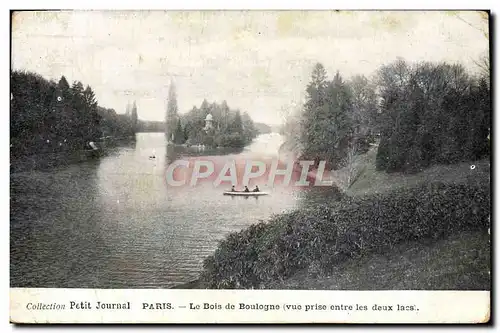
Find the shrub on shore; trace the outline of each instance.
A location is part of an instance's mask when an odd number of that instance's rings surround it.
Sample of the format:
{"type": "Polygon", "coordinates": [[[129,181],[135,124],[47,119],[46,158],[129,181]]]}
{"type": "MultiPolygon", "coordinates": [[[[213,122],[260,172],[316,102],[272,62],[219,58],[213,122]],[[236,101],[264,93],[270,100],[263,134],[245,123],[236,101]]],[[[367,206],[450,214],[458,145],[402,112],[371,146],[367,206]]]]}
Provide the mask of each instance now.
{"type": "Polygon", "coordinates": [[[334,268],[336,263],[368,253],[378,253],[388,251],[398,243],[416,240],[433,241],[463,230],[480,230],[486,232],[489,227],[490,203],[489,186],[481,186],[468,184],[447,184],[436,182],[417,187],[400,189],[387,193],[345,199],[331,205],[321,205],[274,216],[267,223],[262,222],[242,231],[231,234],[221,242],[214,254],[206,259],[201,277],[202,284],[209,288],[231,289],[236,288],[265,288],[268,283],[286,279],[299,270],[312,265],[325,273],[334,268]]]}

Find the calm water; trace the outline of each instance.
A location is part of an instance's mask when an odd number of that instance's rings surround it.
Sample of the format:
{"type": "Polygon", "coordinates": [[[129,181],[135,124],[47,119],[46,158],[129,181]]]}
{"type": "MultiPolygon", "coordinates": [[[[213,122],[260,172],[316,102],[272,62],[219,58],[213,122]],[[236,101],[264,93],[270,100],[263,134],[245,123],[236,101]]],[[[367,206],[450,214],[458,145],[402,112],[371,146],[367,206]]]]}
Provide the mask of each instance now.
{"type": "Polygon", "coordinates": [[[216,188],[208,183],[193,187],[172,187],[166,185],[164,174],[166,166],[175,159],[206,155],[222,163],[228,159],[243,159],[258,156],[275,156],[282,141],[281,137],[275,134],[261,135],[242,152],[204,151],[195,148],[167,147],[162,133],[139,133],[135,145],[120,148],[102,159],[52,170],[11,174],[11,248],[10,279],[12,287],[149,288],[166,288],[195,279],[202,267],[203,258],[212,253],[221,239],[230,232],[237,231],[279,212],[296,207],[303,193],[278,186],[270,189],[262,185],[271,195],[257,198],[230,197],[221,195],[226,186],[216,188]]]}

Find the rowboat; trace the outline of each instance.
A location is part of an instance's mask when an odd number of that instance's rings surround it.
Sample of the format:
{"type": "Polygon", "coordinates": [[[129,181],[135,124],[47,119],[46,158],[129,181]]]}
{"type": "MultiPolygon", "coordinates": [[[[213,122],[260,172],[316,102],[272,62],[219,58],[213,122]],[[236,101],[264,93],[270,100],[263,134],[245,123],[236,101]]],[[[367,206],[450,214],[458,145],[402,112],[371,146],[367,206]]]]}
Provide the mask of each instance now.
{"type": "Polygon", "coordinates": [[[227,191],[223,192],[223,195],[236,196],[261,196],[268,195],[268,193],[266,192],[252,192],[234,191],[227,191]]]}

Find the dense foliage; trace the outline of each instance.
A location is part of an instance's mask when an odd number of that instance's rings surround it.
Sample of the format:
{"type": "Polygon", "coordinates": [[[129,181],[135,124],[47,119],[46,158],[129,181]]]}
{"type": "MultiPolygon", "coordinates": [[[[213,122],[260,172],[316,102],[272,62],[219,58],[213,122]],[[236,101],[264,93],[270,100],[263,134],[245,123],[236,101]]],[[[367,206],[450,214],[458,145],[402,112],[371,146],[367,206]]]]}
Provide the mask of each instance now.
{"type": "Polygon", "coordinates": [[[210,146],[232,147],[239,148],[244,146],[251,142],[258,132],[255,128],[252,120],[247,113],[242,113],[238,110],[231,110],[225,101],[220,104],[215,103],[209,104],[205,99],[199,108],[195,107],[187,113],[182,116],[181,121],[183,125],[184,136],[187,144],[204,144],[210,146]],[[208,114],[212,114],[212,129],[205,130],[205,119],[208,114]]]}
{"type": "Polygon", "coordinates": [[[135,133],[138,129],[138,123],[139,123],[137,110],[137,106],[135,100],[132,105],[128,104],[127,104],[125,116],[127,117],[125,118],[130,120],[130,123],[135,133]]]}
{"type": "Polygon", "coordinates": [[[240,148],[250,143],[258,133],[250,116],[246,113],[242,113],[238,110],[231,110],[224,100],[220,105],[215,102],[211,104],[204,100],[199,109],[195,106],[188,112],[182,115],[178,114],[177,98],[176,93],[175,86],[172,82],[170,86],[167,106],[165,132],[168,140],[176,144],[199,145],[204,145],[210,147],[229,147],[240,148]],[[207,115],[212,115],[212,128],[206,128],[206,120],[207,115]]]}
{"type": "Polygon", "coordinates": [[[179,129],[179,125],[178,110],[176,90],[175,86],[172,81],[169,88],[167,108],[166,112],[165,125],[165,134],[168,141],[176,140],[176,143],[180,143],[184,140],[184,136],[179,129]]]}
{"type": "Polygon", "coordinates": [[[332,81],[328,81],[326,71],[321,64],[317,64],[313,71],[311,81],[307,88],[307,99],[300,120],[300,134],[298,139],[302,147],[302,159],[325,160],[331,168],[336,169],[345,165],[350,151],[361,152],[367,150],[368,144],[374,140],[373,121],[376,116],[376,97],[373,88],[365,77],[361,76],[354,77],[351,81],[345,81],[337,71],[332,81]]]}
{"type": "Polygon", "coordinates": [[[125,116],[116,114],[115,110],[99,107],[94,94],[90,86],[84,87],[82,83],[77,81],[70,86],[63,75],[58,83],[46,80],[38,74],[21,71],[12,71],[11,76],[10,127],[11,149],[11,158],[36,154],[71,151],[85,149],[90,141],[98,141],[104,136],[126,136],[133,135],[135,130],[132,119],[125,116]]]}
{"type": "Polygon", "coordinates": [[[137,132],[164,132],[165,130],[165,122],[163,121],[155,121],[143,120],[139,120],[137,126],[137,132]]]}
{"type": "Polygon", "coordinates": [[[398,244],[414,240],[436,240],[452,233],[464,230],[478,230],[487,232],[489,226],[490,204],[490,192],[488,184],[448,184],[437,182],[413,188],[400,189],[386,193],[354,198],[347,198],[336,204],[313,207],[275,216],[268,223],[262,222],[240,232],[230,234],[226,239],[221,242],[214,254],[205,260],[201,281],[207,288],[265,288],[269,283],[286,279],[301,269],[315,265],[320,271],[327,272],[342,261],[368,253],[385,252],[398,244]]]}
{"type": "Polygon", "coordinates": [[[381,139],[377,157],[377,169],[391,171],[406,171],[413,172],[434,164],[448,164],[463,161],[476,160],[488,155],[490,150],[488,138],[491,118],[490,92],[486,78],[475,79],[468,75],[462,66],[445,64],[421,63],[410,65],[400,60],[379,70],[378,85],[380,90],[382,123],[381,139]]]}
{"type": "Polygon", "coordinates": [[[259,134],[267,134],[273,132],[273,130],[271,126],[267,125],[268,124],[254,122],[254,127],[259,134]]]}
{"type": "Polygon", "coordinates": [[[330,82],[327,77],[327,72],[321,64],[317,64],[313,70],[311,80],[306,90],[307,98],[300,113],[293,116],[285,125],[288,139],[287,146],[300,151],[301,158],[327,161],[333,170],[350,164],[354,155],[366,151],[369,144],[379,140],[377,170],[415,172],[431,165],[446,164],[479,159],[490,154],[488,134],[491,124],[491,106],[488,76],[483,72],[479,78],[471,76],[461,65],[428,62],[409,64],[402,60],[398,60],[393,63],[381,67],[371,81],[360,75],[345,81],[338,72],[330,82]]]}

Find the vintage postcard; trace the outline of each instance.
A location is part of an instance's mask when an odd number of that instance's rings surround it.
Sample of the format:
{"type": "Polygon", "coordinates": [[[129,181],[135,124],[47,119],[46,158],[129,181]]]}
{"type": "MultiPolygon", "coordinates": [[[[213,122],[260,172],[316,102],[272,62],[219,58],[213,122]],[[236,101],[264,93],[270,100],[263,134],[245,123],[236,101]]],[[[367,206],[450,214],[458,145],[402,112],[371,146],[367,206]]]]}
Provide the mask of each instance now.
{"type": "Polygon", "coordinates": [[[491,256],[491,170],[490,11],[409,11],[105,10],[25,11],[11,11],[10,133],[10,323],[486,323],[490,322],[491,256]]]}

